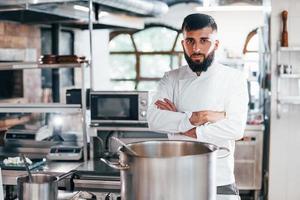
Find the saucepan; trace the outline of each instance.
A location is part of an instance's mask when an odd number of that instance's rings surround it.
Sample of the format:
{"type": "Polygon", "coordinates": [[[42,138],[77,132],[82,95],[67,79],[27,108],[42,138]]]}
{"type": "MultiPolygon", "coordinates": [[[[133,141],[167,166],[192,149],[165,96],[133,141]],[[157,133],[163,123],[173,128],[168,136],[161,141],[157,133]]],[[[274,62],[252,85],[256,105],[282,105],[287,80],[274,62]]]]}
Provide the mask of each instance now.
{"type": "Polygon", "coordinates": [[[27,175],[25,176],[21,176],[17,178],[17,182],[18,192],[17,190],[19,200],[57,200],[58,190],[58,182],[63,179],[75,173],[76,171],[77,170],[73,170],[58,176],[54,176],[46,173],[34,173],[31,175],[32,179],[27,175]]]}
{"type": "Polygon", "coordinates": [[[195,199],[216,200],[216,159],[227,157],[230,153],[228,148],[223,147],[219,147],[215,145],[196,141],[168,140],[158,140],[156,141],[150,141],[138,142],[127,144],[119,149],[120,155],[118,163],[113,163],[104,159],[100,159],[114,169],[121,169],[121,196],[122,200],[170,200],[195,199]],[[227,151],[221,155],[216,155],[219,150],[227,151]]]}

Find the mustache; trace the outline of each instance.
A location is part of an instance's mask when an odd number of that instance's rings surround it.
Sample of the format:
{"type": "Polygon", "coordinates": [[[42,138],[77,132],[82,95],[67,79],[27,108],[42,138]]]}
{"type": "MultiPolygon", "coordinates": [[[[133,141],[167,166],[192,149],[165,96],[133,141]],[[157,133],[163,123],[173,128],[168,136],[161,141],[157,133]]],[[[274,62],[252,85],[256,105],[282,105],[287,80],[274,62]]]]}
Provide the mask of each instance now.
{"type": "Polygon", "coordinates": [[[194,56],[201,56],[205,57],[205,54],[201,53],[193,53],[192,52],[191,57],[194,56]]]}

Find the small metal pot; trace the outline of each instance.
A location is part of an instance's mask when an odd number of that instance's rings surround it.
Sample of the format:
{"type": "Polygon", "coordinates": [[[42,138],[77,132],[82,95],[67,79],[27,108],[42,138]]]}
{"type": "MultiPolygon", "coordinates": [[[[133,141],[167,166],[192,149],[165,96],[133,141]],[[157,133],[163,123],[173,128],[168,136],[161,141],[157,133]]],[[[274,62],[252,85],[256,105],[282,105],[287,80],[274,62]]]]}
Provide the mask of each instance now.
{"type": "Polygon", "coordinates": [[[218,147],[212,144],[198,142],[196,141],[175,141],[169,140],[167,141],[149,141],[127,144],[127,148],[120,148],[120,156],[119,163],[115,164],[104,159],[100,159],[114,169],[121,169],[121,196],[122,200],[170,200],[195,199],[216,200],[216,158],[222,158],[229,155],[229,149],[222,147],[218,147]],[[216,156],[217,150],[225,150],[228,152],[220,156],[216,156]],[[129,148],[137,154],[134,154],[127,150],[129,148]]]}
{"type": "Polygon", "coordinates": [[[18,199],[21,200],[57,200],[58,192],[58,181],[59,181],[76,172],[76,170],[73,170],[69,172],[59,176],[55,176],[44,173],[38,173],[32,174],[32,182],[29,181],[29,176],[22,176],[17,178],[18,195],[18,199]]]}

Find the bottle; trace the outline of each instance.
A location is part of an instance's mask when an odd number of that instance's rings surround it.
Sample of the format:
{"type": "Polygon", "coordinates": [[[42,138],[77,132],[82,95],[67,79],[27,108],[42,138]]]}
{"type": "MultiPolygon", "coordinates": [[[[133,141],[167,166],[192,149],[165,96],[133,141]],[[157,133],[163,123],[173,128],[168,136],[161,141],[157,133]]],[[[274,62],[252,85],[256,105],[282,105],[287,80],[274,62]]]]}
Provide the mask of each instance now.
{"type": "Polygon", "coordinates": [[[284,73],[284,66],[285,65],[281,64],[279,65],[278,66],[278,74],[280,75],[284,73]]]}

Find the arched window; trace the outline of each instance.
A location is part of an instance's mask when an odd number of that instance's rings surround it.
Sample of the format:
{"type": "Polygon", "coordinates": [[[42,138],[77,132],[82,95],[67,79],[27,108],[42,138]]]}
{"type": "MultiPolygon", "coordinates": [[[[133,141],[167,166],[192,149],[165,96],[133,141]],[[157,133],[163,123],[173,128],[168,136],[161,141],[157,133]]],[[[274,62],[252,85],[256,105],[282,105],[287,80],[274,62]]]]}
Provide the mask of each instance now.
{"type": "Polygon", "coordinates": [[[181,41],[182,37],[178,30],[173,29],[161,26],[152,26],[143,30],[135,32],[112,32],[110,36],[112,38],[109,45],[110,55],[110,61],[113,86],[114,90],[152,90],[156,88],[158,82],[162,77],[166,71],[176,68],[182,64],[183,53],[180,40],[181,41]]]}

